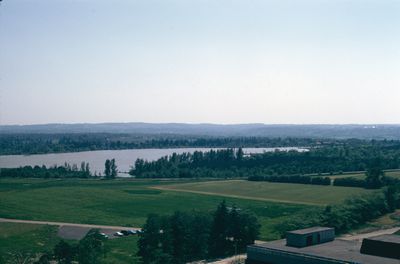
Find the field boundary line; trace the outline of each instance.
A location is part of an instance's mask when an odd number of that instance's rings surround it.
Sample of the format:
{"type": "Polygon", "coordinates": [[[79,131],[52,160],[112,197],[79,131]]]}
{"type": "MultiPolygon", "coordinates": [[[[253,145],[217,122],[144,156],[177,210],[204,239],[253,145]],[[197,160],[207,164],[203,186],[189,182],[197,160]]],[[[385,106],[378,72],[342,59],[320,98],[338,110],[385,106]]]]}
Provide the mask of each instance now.
{"type": "Polygon", "coordinates": [[[225,194],[210,192],[202,191],[190,190],[175,188],[167,187],[151,186],[147,188],[162,190],[167,191],[171,191],[182,192],[199,194],[208,195],[220,196],[225,197],[242,199],[251,200],[262,201],[271,202],[275,202],[293,204],[307,205],[316,206],[322,207],[328,205],[326,204],[308,202],[294,201],[278,199],[268,198],[250,197],[252,196],[235,195],[225,194]]]}

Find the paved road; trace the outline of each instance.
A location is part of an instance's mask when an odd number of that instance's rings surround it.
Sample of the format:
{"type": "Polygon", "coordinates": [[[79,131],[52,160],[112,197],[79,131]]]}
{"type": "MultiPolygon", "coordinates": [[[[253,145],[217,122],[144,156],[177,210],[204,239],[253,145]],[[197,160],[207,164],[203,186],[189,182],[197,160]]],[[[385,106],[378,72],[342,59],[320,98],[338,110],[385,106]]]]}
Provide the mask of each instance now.
{"type": "Polygon", "coordinates": [[[0,222],[19,223],[33,224],[50,225],[61,226],[82,227],[93,228],[104,229],[119,230],[130,229],[137,230],[141,230],[141,228],[131,227],[121,226],[117,226],[97,225],[84,224],[70,223],[59,222],[43,221],[38,221],[26,220],[14,219],[0,218],[0,222]]]}

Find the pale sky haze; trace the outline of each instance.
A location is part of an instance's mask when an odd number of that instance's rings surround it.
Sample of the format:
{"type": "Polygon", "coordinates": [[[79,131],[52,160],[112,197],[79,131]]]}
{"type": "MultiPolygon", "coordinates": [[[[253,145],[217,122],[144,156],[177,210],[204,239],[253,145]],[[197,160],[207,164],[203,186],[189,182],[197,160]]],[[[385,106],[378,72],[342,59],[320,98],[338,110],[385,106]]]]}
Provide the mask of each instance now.
{"type": "Polygon", "coordinates": [[[327,123],[400,123],[400,1],[373,0],[253,0],[141,0],[3,0],[0,5],[0,124],[127,122],[252,123],[282,124],[327,123]]]}

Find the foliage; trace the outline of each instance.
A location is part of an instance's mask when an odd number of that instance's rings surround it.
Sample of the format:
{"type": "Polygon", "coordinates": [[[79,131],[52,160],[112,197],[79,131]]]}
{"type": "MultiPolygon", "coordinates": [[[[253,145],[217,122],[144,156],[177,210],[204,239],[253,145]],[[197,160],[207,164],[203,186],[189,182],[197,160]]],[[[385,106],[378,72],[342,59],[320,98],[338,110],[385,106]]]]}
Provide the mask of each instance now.
{"type": "Polygon", "coordinates": [[[63,240],[61,240],[54,248],[54,256],[58,263],[63,264],[70,264],[77,254],[77,248],[71,245],[63,240]]]}
{"type": "Polygon", "coordinates": [[[266,152],[262,154],[256,154],[247,156],[243,156],[242,149],[227,149],[211,150],[207,152],[203,152],[197,151],[193,153],[174,154],[163,157],[155,161],[146,161],[142,159],[137,159],[129,174],[142,178],[190,178],[209,177],[220,178],[243,177],[258,177],[290,175],[318,174],[348,171],[361,171],[367,169],[370,165],[377,157],[382,161],[382,165],[380,169],[395,169],[400,167],[400,142],[396,141],[346,141],[339,145],[334,145],[311,148],[309,152],[287,151],[282,151],[266,152]]]}
{"type": "MultiPolygon", "coordinates": [[[[39,264],[60,263],[54,255],[55,247],[61,241],[57,234],[57,228],[54,226],[47,226],[31,224],[13,223],[0,223],[0,263],[13,264],[17,263],[14,258],[23,256],[30,261],[29,263],[39,264]],[[51,232],[46,231],[49,228],[51,232]]],[[[105,264],[113,264],[118,263],[123,264],[140,263],[137,257],[132,256],[137,253],[137,236],[130,236],[117,239],[109,239],[104,243],[109,250],[106,255],[100,256],[98,263],[105,264]]],[[[77,250],[78,241],[69,240],[64,242],[72,249],[77,250]]],[[[77,251],[75,251],[73,263],[77,263],[77,251]]]]}
{"type": "Polygon", "coordinates": [[[0,177],[25,178],[87,178],[91,176],[89,165],[88,163],[82,162],[81,165],[81,169],[79,170],[76,164],[71,165],[66,163],[62,166],[55,166],[47,168],[45,165],[41,166],[33,166],[35,167],[28,166],[17,168],[0,168],[0,177]]]}
{"type": "Polygon", "coordinates": [[[379,188],[383,185],[384,181],[384,173],[381,167],[381,161],[378,157],[370,164],[366,172],[365,187],[368,188],[374,189],[375,188],[379,188]]]}
{"type": "Polygon", "coordinates": [[[174,263],[178,264],[211,257],[219,257],[245,251],[247,245],[253,243],[258,236],[260,226],[255,216],[247,212],[242,211],[235,207],[227,208],[225,202],[222,202],[214,213],[212,218],[206,213],[195,212],[189,213],[176,211],[173,215],[169,216],[149,215],[143,229],[143,231],[138,242],[139,248],[138,254],[142,259],[143,263],[174,263]]]}
{"type": "Polygon", "coordinates": [[[105,255],[106,250],[105,247],[105,242],[106,238],[100,234],[98,229],[91,229],[84,238],[79,241],[78,250],[78,260],[80,264],[96,264],[101,256],[105,255]]]}
{"type": "Polygon", "coordinates": [[[115,178],[117,175],[117,168],[116,164],[115,159],[110,159],[112,160],[107,159],[105,162],[105,167],[104,174],[106,179],[115,179],[115,178]]]}
{"type": "MultiPolygon", "coordinates": [[[[104,133],[57,133],[53,134],[49,133],[41,134],[37,133],[25,134],[4,134],[0,133],[0,155],[21,154],[32,154],[53,153],[98,150],[137,149],[150,148],[167,148],[200,147],[235,147],[239,146],[248,147],[274,147],[313,146],[321,144],[321,140],[306,138],[279,138],[257,137],[208,137],[162,134],[158,135],[138,134],[104,133]]],[[[324,140],[324,144],[336,144],[337,140],[324,140]]]]}
{"type": "Polygon", "coordinates": [[[353,177],[346,177],[342,178],[335,178],[332,185],[337,186],[356,187],[360,187],[364,188],[366,184],[365,181],[365,179],[360,179],[353,177]]]}
{"type": "Polygon", "coordinates": [[[324,210],[313,209],[312,211],[302,215],[299,215],[295,218],[290,219],[277,226],[283,236],[285,231],[314,226],[319,225],[334,227],[337,233],[343,233],[348,231],[369,221],[379,217],[387,213],[391,212],[400,207],[400,185],[386,187],[381,190],[370,193],[352,197],[347,199],[342,203],[327,206],[324,210]]]}
{"type": "Polygon", "coordinates": [[[249,182],[250,181],[265,181],[270,182],[291,183],[308,184],[319,185],[330,185],[331,181],[329,177],[305,176],[296,175],[286,176],[281,176],[275,175],[277,176],[252,176],[248,177],[249,182]]]}

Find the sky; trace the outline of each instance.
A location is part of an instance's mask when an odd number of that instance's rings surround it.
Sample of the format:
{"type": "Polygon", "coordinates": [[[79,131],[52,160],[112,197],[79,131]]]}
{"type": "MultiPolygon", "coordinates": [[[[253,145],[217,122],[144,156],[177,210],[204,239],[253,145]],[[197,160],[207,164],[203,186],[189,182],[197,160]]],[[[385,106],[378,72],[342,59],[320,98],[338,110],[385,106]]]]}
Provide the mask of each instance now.
{"type": "Polygon", "coordinates": [[[3,0],[0,5],[0,124],[15,124],[127,122],[237,123],[298,124],[369,124],[400,123],[400,1],[378,0],[274,0],[142,0],[3,0]]]}

